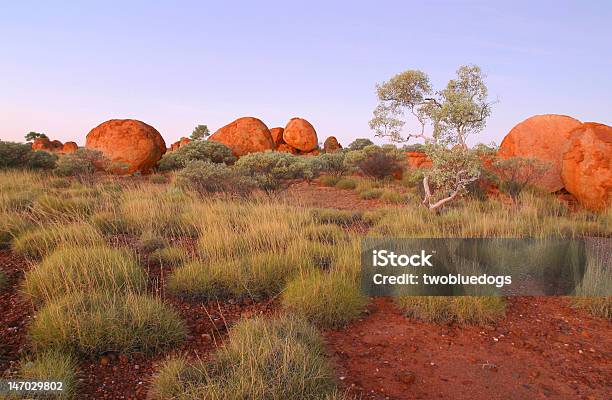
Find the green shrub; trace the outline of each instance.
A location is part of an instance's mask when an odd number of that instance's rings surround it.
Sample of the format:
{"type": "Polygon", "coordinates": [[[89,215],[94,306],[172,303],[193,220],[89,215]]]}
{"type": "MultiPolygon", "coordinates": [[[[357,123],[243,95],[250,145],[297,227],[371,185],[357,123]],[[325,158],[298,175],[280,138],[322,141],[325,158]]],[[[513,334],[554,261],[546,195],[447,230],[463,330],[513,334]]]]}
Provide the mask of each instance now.
{"type": "MultiPolygon", "coordinates": [[[[60,399],[73,399],[77,397],[78,380],[76,372],[79,363],[73,355],[55,350],[39,353],[33,358],[23,360],[20,364],[18,373],[19,379],[30,380],[63,382],[62,391],[53,397],[60,399]]],[[[41,393],[40,397],[35,396],[35,398],[49,398],[41,393]]]]}
{"type": "Polygon", "coordinates": [[[495,321],[504,315],[505,309],[505,303],[503,298],[490,296],[484,297],[477,297],[459,296],[455,297],[435,296],[410,296],[406,297],[397,297],[395,300],[400,309],[405,312],[407,316],[412,317],[428,322],[454,322],[462,324],[483,324],[495,321]]]}
{"type": "Polygon", "coordinates": [[[339,177],[347,172],[347,167],[345,163],[346,151],[337,151],[335,152],[322,154],[313,158],[320,160],[322,164],[320,168],[320,172],[324,171],[333,176],[339,177]]]}
{"type": "Polygon", "coordinates": [[[345,178],[340,180],[336,183],[336,187],[339,189],[354,189],[357,185],[355,181],[351,179],[345,178]]]}
{"type": "Polygon", "coordinates": [[[31,149],[31,145],[4,141],[0,141],[0,169],[11,168],[45,169],[54,169],[57,159],[56,155],[43,151],[34,151],[31,149]]]}
{"type": "Polygon", "coordinates": [[[364,310],[367,300],[360,291],[359,286],[342,274],[334,273],[313,272],[299,277],[289,282],[282,296],[282,304],[289,311],[306,318],[319,326],[336,328],[344,325],[361,314],[364,310]]]}
{"type": "Polygon", "coordinates": [[[277,190],[280,186],[281,180],[290,179],[312,179],[318,171],[313,170],[312,163],[303,157],[299,157],[285,152],[277,152],[267,151],[248,154],[240,158],[235,165],[242,173],[248,176],[263,190],[277,190]]]}
{"type": "Polygon", "coordinates": [[[241,321],[230,330],[228,342],[218,350],[210,363],[200,362],[188,363],[183,359],[170,359],[160,370],[153,382],[151,393],[153,399],[181,398],[187,400],[204,399],[269,399],[273,400],[290,399],[333,399],[336,387],[333,370],[326,357],[324,345],[315,329],[303,321],[288,316],[274,319],[257,318],[241,321]]]}
{"type": "Polygon", "coordinates": [[[185,167],[176,175],[176,185],[183,190],[191,190],[196,192],[201,195],[218,192],[241,194],[249,193],[253,189],[251,181],[234,169],[223,164],[217,164],[201,161],[192,161],[187,163],[185,167]]]}
{"type": "Polygon", "coordinates": [[[156,299],[146,296],[131,294],[121,295],[91,291],[87,293],[76,292],[48,303],[38,312],[30,327],[30,339],[36,350],[72,351],[87,355],[106,351],[110,349],[120,352],[130,352],[134,351],[151,352],[174,348],[182,342],[186,333],[185,325],[176,312],[156,299]]]}
{"type": "Polygon", "coordinates": [[[13,242],[13,248],[15,252],[32,258],[40,258],[52,252],[57,248],[61,246],[91,246],[104,244],[104,240],[100,233],[90,225],[86,224],[71,224],[65,225],[57,224],[53,224],[48,226],[42,226],[36,229],[26,231],[18,236],[13,242]]]}
{"type": "Polygon", "coordinates": [[[125,250],[119,250],[101,246],[71,247],[59,249],[43,259],[39,265],[26,272],[23,287],[25,292],[36,302],[44,302],[76,291],[87,291],[93,288],[114,293],[127,292],[143,293],[146,288],[146,275],[134,257],[125,250]]]}
{"type": "Polygon", "coordinates": [[[409,188],[418,188],[422,189],[424,175],[424,171],[421,169],[409,169],[403,172],[402,179],[402,185],[409,188]]]}
{"type": "Polygon", "coordinates": [[[383,191],[384,190],[376,188],[374,189],[370,189],[362,191],[359,193],[359,197],[364,200],[377,199],[382,195],[383,191]]]}
{"type": "Polygon", "coordinates": [[[95,172],[96,168],[103,169],[109,168],[110,162],[105,158],[101,152],[87,149],[78,149],[76,152],[68,154],[62,156],[57,163],[54,173],[59,176],[68,177],[75,177],[81,179],[89,178],[95,172]]]}
{"type": "Polygon", "coordinates": [[[24,215],[10,212],[0,212],[0,248],[7,247],[15,237],[33,226],[30,219],[24,215]]]}
{"type": "Polygon", "coordinates": [[[364,138],[358,138],[348,145],[348,149],[354,151],[362,150],[363,149],[374,144],[370,139],[364,138]]]}
{"type": "Polygon", "coordinates": [[[162,158],[159,163],[159,170],[164,171],[177,170],[185,167],[192,161],[203,161],[211,163],[222,163],[230,165],[234,163],[236,159],[230,148],[223,144],[215,141],[201,140],[195,140],[171,152],[167,152],[162,158]]]}
{"type": "Polygon", "coordinates": [[[154,251],[150,254],[149,259],[160,264],[164,265],[177,266],[182,264],[190,258],[188,254],[183,248],[172,246],[174,247],[170,247],[160,248],[154,251]]]}
{"type": "Polygon", "coordinates": [[[364,155],[361,157],[356,157],[353,159],[354,165],[360,172],[369,177],[378,179],[382,179],[393,176],[397,172],[402,170],[402,162],[405,156],[394,146],[384,145],[386,146],[368,146],[359,151],[364,155]]]}
{"type": "Polygon", "coordinates": [[[326,176],[322,176],[320,179],[321,184],[324,186],[329,186],[327,187],[335,186],[339,180],[339,178],[335,176],[327,175],[326,176]]]}

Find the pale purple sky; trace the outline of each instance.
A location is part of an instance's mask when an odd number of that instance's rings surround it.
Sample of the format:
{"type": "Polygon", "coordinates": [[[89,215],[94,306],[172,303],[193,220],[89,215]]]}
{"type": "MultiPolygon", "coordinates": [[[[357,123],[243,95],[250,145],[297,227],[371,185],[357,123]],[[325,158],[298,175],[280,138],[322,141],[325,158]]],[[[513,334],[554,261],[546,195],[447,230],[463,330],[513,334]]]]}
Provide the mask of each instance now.
{"type": "Polygon", "coordinates": [[[181,136],[188,136],[196,124],[208,124],[212,131],[242,116],[257,116],[270,127],[284,126],[291,117],[302,116],[313,123],[321,141],[334,134],[344,145],[358,137],[373,137],[367,123],[376,104],[375,84],[409,68],[427,71],[436,87],[442,87],[460,64],[478,64],[487,73],[490,96],[499,100],[484,132],[470,142],[499,142],[515,124],[534,114],[557,113],[612,125],[612,1],[348,1],[344,2],[234,1],[0,1],[0,139],[18,141],[30,130],[46,133],[51,138],[83,144],[88,130],[111,118],[136,118],[152,125],[162,133],[168,145],[181,136]]]}

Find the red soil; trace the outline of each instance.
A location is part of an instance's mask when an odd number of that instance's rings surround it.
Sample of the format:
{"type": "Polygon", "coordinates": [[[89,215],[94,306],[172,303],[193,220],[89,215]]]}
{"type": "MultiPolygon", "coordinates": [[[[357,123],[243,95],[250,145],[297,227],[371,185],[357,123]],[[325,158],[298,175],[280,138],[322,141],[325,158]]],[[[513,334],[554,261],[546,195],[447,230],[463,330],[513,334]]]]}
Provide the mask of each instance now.
{"type": "Polygon", "coordinates": [[[612,339],[610,322],[592,317],[569,306],[566,298],[508,298],[507,317],[496,324],[488,326],[454,326],[424,323],[403,316],[390,299],[374,299],[369,315],[340,331],[330,331],[325,334],[330,351],[338,366],[337,374],[346,387],[368,399],[568,399],[607,399],[612,389],[612,339]]]}

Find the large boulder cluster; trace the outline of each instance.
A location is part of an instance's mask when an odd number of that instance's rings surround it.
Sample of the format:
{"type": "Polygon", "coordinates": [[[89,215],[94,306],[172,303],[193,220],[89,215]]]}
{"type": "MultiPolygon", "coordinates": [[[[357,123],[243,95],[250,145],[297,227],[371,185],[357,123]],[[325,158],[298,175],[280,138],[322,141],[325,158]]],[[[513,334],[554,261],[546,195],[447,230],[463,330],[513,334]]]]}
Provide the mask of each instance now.
{"type": "Polygon", "coordinates": [[[612,205],[612,128],[606,125],[595,123],[583,123],[569,116],[549,114],[533,116],[515,126],[502,141],[498,154],[502,158],[516,157],[537,159],[544,163],[548,169],[537,180],[536,185],[547,192],[555,192],[564,188],[578,199],[584,207],[593,210],[600,210],[612,205]]]}
{"type": "Polygon", "coordinates": [[[64,143],[58,140],[51,140],[47,138],[36,138],[32,144],[32,149],[38,151],[45,151],[53,153],[62,154],[67,154],[74,153],[78,149],[78,145],[74,142],[71,141],[64,143]]]}

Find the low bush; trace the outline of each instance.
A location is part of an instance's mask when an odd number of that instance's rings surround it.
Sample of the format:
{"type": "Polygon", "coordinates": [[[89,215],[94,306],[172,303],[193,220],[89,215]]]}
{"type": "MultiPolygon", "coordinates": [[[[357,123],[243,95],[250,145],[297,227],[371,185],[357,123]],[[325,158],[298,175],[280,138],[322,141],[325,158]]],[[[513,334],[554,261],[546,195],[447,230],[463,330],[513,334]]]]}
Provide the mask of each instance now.
{"type": "Polygon", "coordinates": [[[250,153],[240,158],[235,165],[242,173],[250,177],[257,185],[260,188],[267,191],[275,190],[279,188],[282,180],[291,179],[304,179],[311,180],[317,173],[316,168],[313,168],[313,163],[303,157],[299,157],[288,153],[267,151],[267,152],[250,153]]]}
{"type": "Polygon", "coordinates": [[[56,155],[43,151],[34,151],[31,149],[31,145],[11,142],[1,141],[0,139],[0,169],[13,168],[38,169],[54,169],[57,159],[56,155]]]}
{"type": "Polygon", "coordinates": [[[159,264],[173,266],[177,266],[182,264],[189,259],[189,254],[183,249],[179,247],[173,246],[171,247],[160,248],[154,251],[150,254],[149,259],[159,264]]]}
{"type": "Polygon", "coordinates": [[[120,352],[130,352],[137,351],[150,353],[173,348],[182,342],[186,333],[185,325],[176,312],[156,299],[146,296],[131,294],[121,295],[91,291],[87,293],[76,292],[48,303],[38,311],[30,327],[29,336],[36,351],[45,350],[71,351],[85,355],[103,352],[110,349],[120,352]]]}
{"type": "Polygon", "coordinates": [[[345,151],[337,151],[332,153],[327,153],[314,157],[321,161],[321,171],[324,171],[332,176],[340,177],[346,173],[348,169],[345,163],[346,153],[345,151]]]}
{"type": "MultiPolygon", "coordinates": [[[[65,400],[77,398],[78,381],[77,374],[78,362],[73,355],[56,350],[52,350],[38,354],[34,357],[23,360],[20,364],[18,374],[19,379],[28,380],[62,382],[63,384],[61,392],[57,392],[54,398],[65,400]]],[[[49,397],[41,394],[41,398],[47,398],[49,397]]]]}
{"type": "Polygon", "coordinates": [[[184,190],[191,190],[201,195],[221,192],[237,194],[243,195],[248,193],[253,189],[253,185],[251,181],[234,169],[223,164],[217,164],[201,161],[191,161],[177,174],[175,183],[180,188],[184,190]]]}
{"type": "Polygon", "coordinates": [[[201,362],[189,363],[182,359],[171,359],[163,365],[153,382],[151,393],[153,399],[181,398],[187,400],[204,399],[269,399],[273,400],[290,399],[337,399],[336,385],[333,370],[326,357],[324,345],[315,329],[301,320],[286,316],[274,319],[255,318],[241,321],[230,330],[228,343],[219,349],[209,363],[201,362]]]}
{"type": "Polygon", "coordinates": [[[393,176],[393,175],[402,170],[402,162],[404,158],[404,154],[394,146],[368,146],[359,151],[362,153],[362,157],[355,157],[353,161],[358,170],[367,176],[378,179],[382,179],[393,176]]]}
{"type": "Polygon", "coordinates": [[[13,242],[13,250],[19,254],[38,259],[54,251],[56,248],[64,246],[92,246],[104,244],[104,239],[98,230],[90,225],[77,223],[78,224],[53,224],[26,231],[18,236],[13,242]]]}
{"type": "Polygon", "coordinates": [[[0,249],[9,246],[13,239],[23,232],[32,227],[32,222],[27,216],[11,212],[0,212],[0,249]]]}
{"type": "Polygon", "coordinates": [[[344,179],[340,179],[336,184],[335,186],[339,189],[354,189],[357,185],[355,181],[351,179],[345,178],[344,179]]]}
{"type": "Polygon", "coordinates": [[[401,180],[402,185],[408,188],[415,188],[422,189],[423,184],[424,172],[422,169],[408,169],[403,173],[402,178],[402,182],[401,180]]]}
{"type": "Polygon", "coordinates": [[[215,141],[201,140],[194,140],[176,150],[166,153],[160,161],[158,167],[160,171],[164,171],[177,170],[186,167],[191,161],[201,161],[220,164],[222,163],[230,165],[234,163],[236,159],[230,148],[223,144],[215,141]]]}
{"type": "Polygon", "coordinates": [[[41,263],[34,268],[26,272],[23,287],[24,291],[36,302],[44,302],[71,293],[81,291],[87,291],[92,288],[113,293],[123,293],[128,292],[143,293],[146,288],[146,275],[134,257],[126,250],[119,250],[101,246],[89,246],[87,247],[70,247],[59,249],[43,259],[41,263]]]}
{"type": "Polygon", "coordinates": [[[324,175],[326,176],[322,176],[319,180],[322,185],[325,186],[329,187],[334,186],[338,183],[339,179],[338,177],[329,175],[324,175]]]}
{"type": "Polygon", "coordinates": [[[336,328],[344,325],[361,314],[364,310],[367,300],[356,283],[339,273],[312,272],[296,278],[289,282],[282,296],[282,304],[287,310],[305,318],[322,327],[336,328]]]}
{"type": "Polygon", "coordinates": [[[364,190],[359,193],[359,197],[362,199],[367,200],[374,199],[378,199],[382,194],[384,192],[383,189],[373,188],[375,189],[370,189],[364,190]]]}
{"type": "Polygon", "coordinates": [[[483,324],[495,321],[504,315],[505,309],[505,303],[503,298],[490,296],[484,297],[477,297],[459,296],[455,297],[435,296],[409,296],[405,297],[398,297],[394,300],[399,307],[407,316],[416,318],[428,322],[454,322],[462,324],[483,324]]]}
{"type": "Polygon", "coordinates": [[[62,156],[57,163],[54,173],[59,176],[68,177],[74,177],[81,180],[88,179],[93,175],[96,169],[106,170],[106,169],[110,168],[110,161],[104,157],[100,151],[85,149],[79,149],[75,152],[62,156]]]}
{"type": "Polygon", "coordinates": [[[374,144],[370,139],[364,138],[360,138],[356,139],[348,145],[348,149],[354,151],[362,150],[363,149],[374,144]]]}

